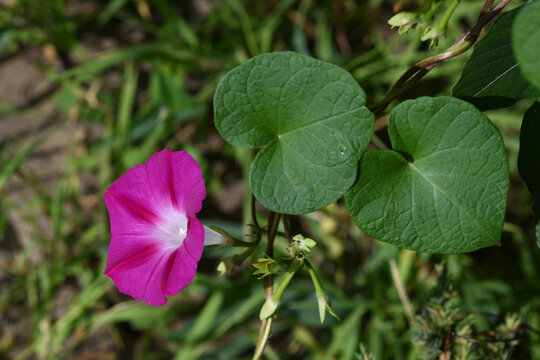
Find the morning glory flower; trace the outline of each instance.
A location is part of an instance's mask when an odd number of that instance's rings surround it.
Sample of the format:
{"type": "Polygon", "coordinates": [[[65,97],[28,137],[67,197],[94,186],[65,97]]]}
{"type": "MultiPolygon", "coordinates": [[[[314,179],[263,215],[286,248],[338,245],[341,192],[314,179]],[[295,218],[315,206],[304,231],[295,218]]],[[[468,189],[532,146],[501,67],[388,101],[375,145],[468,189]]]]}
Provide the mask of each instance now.
{"type": "Polygon", "coordinates": [[[196,161],[185,151],[171,151],[166,149],[151,156],[144,165],[138,165],[130,169],[107,190],[104,196],[110,217],[111,235],[105,274],[111,278],[121,292],[154,306],[166,304],[168,296],[175,295],[182,289],[192,282],[196,272],[198,262],[201,257],[204,245],[214,245],[222,242],[222,236],[203,226],[195,215],[200,211],[206,192],[201,170],[196,161]]]}

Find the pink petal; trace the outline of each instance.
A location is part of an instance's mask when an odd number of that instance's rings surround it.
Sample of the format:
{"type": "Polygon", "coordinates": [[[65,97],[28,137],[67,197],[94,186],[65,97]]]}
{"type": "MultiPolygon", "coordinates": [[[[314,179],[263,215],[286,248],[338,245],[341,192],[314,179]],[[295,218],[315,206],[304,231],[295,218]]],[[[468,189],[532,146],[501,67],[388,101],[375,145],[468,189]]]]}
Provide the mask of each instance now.
{"type": "Polygon", "coordinates": [[[145,234],[155,228],[160,221],[159,214],[163,212],[162,206],[158,203],[153,195],[150,183],[148,181],[146,168],[142,165],[137,165],[129,170],[112,185],[106,192],[104,197],[110,215],[111,229],[112,234],[121,234],[128,233],[145,234]]]}
{"type": "Polygon", "coordinates": [[[107,262],[105,270],[105,274],[109,276],[121,268],[135,268],[146,262],[148,259],[164,250],[156,240],[153,237],[145,235],[121,234],[123,235],[112,235],[111,241],[109,246],[108,253],[107,262]]]}
{"type": "Polygon", "coordinates": [[[189,219],[199,212],[202,206],[202,202],[206,195],[205,190],[204,181],[201,176],[202,172],[198,164],[187,152],[183,151],[173,152],[167,149],[155,154],[146,161],[145,165],[148,171],[148,177],[149,181],[152,185],[152,190],[160,203],[165,204],[170,204],[176,209],[183,211],[189,219]]]}
{"type": "Polygon", "coordinates": [[[143,300],[154,306],[166,304],[166,295],[176,295],[179,291],[192,282],[196,272],[198,261],[202,254],[204,239],[204,229],[202,224],[194,217],[188,225],[188,232],[182,244],[177,250],[160,247],[160,242],[148,236],[126,235],[113,235],[110,246],[105,273],[114,281],[120,292],[127,294],[139,300],[143,300]]]}
{"type": "Polygon", "coordinates": [[[178,250],[175,260],[171,268],[169,277],[166,286],[166,291],[167,295],[175,295],[182,289],[193,281],[197,267],[197,263],[202,255],[204,243],[204,228],[198,219],[192,218],[189,224],[187,236],[178,250]]]}
{"type": "Polygon", "coordinates": [[[177,250],[163,250],[156,246],[156,242],[148,238],[135,238],[132,236],[121,235],[119,236],[113,236],[109,250],[109,254],[106,272],[107,276],[111,277],[120,292],[127,294],[138,300],[145,300],[148,304],[156,306],[165,304],[167,300],[163,289],[169,274],[165,271],[169,260],[174,258],[177,250]],[[136,250],[131,250],[124,257],[120,256],[122,248],[128,247],[131,243],[136,250]]]}

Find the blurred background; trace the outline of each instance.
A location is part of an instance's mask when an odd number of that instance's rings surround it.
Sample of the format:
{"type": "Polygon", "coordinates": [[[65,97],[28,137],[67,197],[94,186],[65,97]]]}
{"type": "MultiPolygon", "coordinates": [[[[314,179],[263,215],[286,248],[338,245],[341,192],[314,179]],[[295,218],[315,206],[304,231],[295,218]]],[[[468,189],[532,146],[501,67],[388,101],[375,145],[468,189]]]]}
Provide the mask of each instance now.
{"type": "MultiPolygon", "coordinates": [[[[449,46],[474,24],[484,1],[461,2],[450,22],[447,37],[440,40],[438,48],[430,49],[413,31],[401,36],[386,23],[396,11],[418,8],[424,0],[270,0],[260,1],[238,0],[0,0],[0,359],[250,359],[259,328],[258,312],[265,296],[249,262],[223,277],[217,273],[218,262],[235,251],[205,251],[195,281],[162,307],[152,307],[121,294],[103,273],[109,239],[108,215],[103,200],[104,190],[129,168],[162,149],[187,150],[202,166],[208,194],[199,217],[204,223],[218,225],[239,237],[243,235],[249,222],[250,191],[245,185],[253,151],[233,149],[217,133],[213,124],[212,97],[218,82],[227,71],[261,52],[288,50],[304,53],[344,67],[353,74],[368,95],[368,102],[378,101],[410,65],[449,46]]],[[[516,171],[520,119],[529,103],[525,101],[508,108],[486,113],[502,132],[508,150],[512,181],[502,245],[456,256],[434,256],[402,250],[366,237],[351,221],[341,201],[315,213],[291,218],[293,233],[302,233],[318,241],[312,258],[341,322],[328,316],[322,325],[319,321],[315,294],[308,275],[296,276],[286,294],[265,353],[266,359],[540,359],[540,283],[539,251],[532,232],[531,199],[516,171]],[[402,284],[408,299],[399,298],[398,287],[402,284]]],[[[405,96],[449,95],[470,52],[439,65],[405,96]]],[[[377,119],[378,134],[384,139],[386,116],[377,119]]],[[[263,224],[267,213],[260,208],[260,220],[263,224]]],[[[285,247],[286,240],[278,239],[278,247],[285,247]]]]}

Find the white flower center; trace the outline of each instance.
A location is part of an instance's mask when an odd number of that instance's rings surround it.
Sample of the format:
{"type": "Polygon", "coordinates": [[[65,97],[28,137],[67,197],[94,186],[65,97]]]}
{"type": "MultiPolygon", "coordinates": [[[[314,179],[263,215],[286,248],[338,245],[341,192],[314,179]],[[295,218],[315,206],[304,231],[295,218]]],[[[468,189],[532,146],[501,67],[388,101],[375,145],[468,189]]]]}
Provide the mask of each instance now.
{"type": "Polygon", "coordinates": [[[178,236],[177,238],[178,246],[180,246],[183,242],[187,234],[188,222],[187,218],[183,214],[179,214],[181,215],[175,220],[177,220],[176,224],[178,227],[178,233],[177,231],[178,236]]]}
{"type": "Polygon", "coordinates": [[[188,225],[188,220],[184,214],[180,212],[175,211],[171,211],[162,217],[163,221],[158,227],[157,232],[158,238],[162,240],[167,248],[175,249],[179,248],[182,244],[187,235],[188,225]]]}
{"type": "Polygon", "coordinates": [[[185,238],[187,234],[187,220],[186,218],[185,223],[181,223],[179,227],[178,233],[180,241],[181,244],[185,238]]]}

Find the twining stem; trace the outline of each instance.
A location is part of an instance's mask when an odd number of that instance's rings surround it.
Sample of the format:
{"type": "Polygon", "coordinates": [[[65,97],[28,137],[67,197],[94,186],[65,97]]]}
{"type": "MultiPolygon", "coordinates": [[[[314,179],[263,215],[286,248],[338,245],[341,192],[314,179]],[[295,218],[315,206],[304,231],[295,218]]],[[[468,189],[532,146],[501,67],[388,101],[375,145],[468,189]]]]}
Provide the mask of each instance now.
{"type": "Polygon", "coordinates": [[[441,53],[423,60],[410,67],[398,80],[390,90],[383,100],[368,107],[376,116],[383,112],[386,108],[395,98],[414,85],[432,69],[443,61],[459,55],[471,48],[477,40],[482,29],[493,20],[511,0],[502,0],[491,10],[489,10],[494,1],[492,0],[486,0],[482,10],[475,25],[468,31],[457,41],[445,51],[441,53]]]}
{"type": "MultiPolygon", "coordinates": [[[[280,214],[271,211],[268,222],[267,240],[267,244],[265,253],[269,258],[273,258],[273,250],[275,237],[277,233],[278,226],[280,217],[280,214]]],[[[273,290],[273,275],[270,275],[263,278],[263,285],[265,296],[267,299],[272,296],[273,290]]]]}
{"type": "Polygon", "coordinates": [[[494,0],[487,0],[484,5],[478,18],[478,20],[483,17],[483,16],[489,12],[489,10],[493,4],[494,0]]]}
{"type": "MultiPolygon", "coordinates": [[[[254,355],[252,360],[257,360],[261,359],[265,347],[268,341],[270,335],[272,324],[272,317],[262,320],[254,355]]],[[[267,244],[265,254],[272,259],[273,253],[274,242],[278,227],[280,216],[280,214],[271,211],[268,221],[267,244]]],[[[272,298],[274,283],[273,275],[268,275],[262,279],[265,297],[267,300],[272,298]]]]}

